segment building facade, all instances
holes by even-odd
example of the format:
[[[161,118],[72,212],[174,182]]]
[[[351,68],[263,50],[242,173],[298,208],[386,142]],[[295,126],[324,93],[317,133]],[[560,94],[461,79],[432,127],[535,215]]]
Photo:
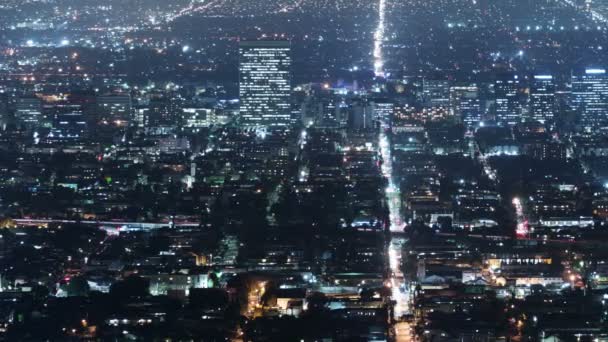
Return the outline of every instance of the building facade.
[[[286,41],[249,41],[240,43],[239,50],[240,59],[239,72],[240,76],[239,81],[240,113],[241,123],[245,128],[262,129],[277,127],[287,127],[291,122],[290,100],[291,96],[291,66],[290,43]]]
[[[553,120],[555,107],[555,87],[552,75],[535,75],[530,90],[530,114],[532,119],[544,123]]]
[[[572,76],[572,107],[577,113],[580,120],[580,124],[584,130],[589,131],[600,126],[608,120],[608,76],[605,69],[586,69],[584,73]]]

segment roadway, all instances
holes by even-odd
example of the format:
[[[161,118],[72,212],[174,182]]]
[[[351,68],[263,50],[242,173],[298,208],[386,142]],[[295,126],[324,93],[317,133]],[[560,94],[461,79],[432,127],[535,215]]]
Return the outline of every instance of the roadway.
[[[50,224],[77,224],[94,225],[100,227],[110,227],[127,230],[137,230],[156,229],[168,227],[180,228],[195,227],[200,227],[200,222],[141,222],[119,221],[106,221],[84,220],[45,219],[34,219],[24,218],[22,219],[14,219],[13,221],[19,226],[42,226]]]
[[[385,191],[386,200],[389,211],[389,229],[391,237],[387,252],[388,257],[389,275],[388,281],[391,289],[391,298],[394,303],[393,310],[393,334],[396,342],[408,342],[414,340],[413,330],[411,324],[400,319],[404,316],[411,314],[411,292],[402,270],[402,256],[405,239],[401,236],[405,227],[404,219],[401,207],[401,195],[399,186],[395,181],[392,159],[390,141],[384,129],[380,129],[379,140],[380,154],[382,158],[382,174],[388,180],[388,185]]]
[[[378,0],[378,23],[376,29],[374,33],[374,47],[373,51],[374,63],[374,73],[376,77],[384,77],[385,73],[384,70],[383,47],[383,43],[385,39],[386,0]]]
[[[394,323],[392,334],[397,342],[409,342],[414,340],[413,330],[410,323],[400,319],[411,312],[410,305],[411,300],[409,288],[402,270],[402,256],[405,239],[399,236],[403,232],[405,225],[401,207],[401,196],[400,187],[395,181],[392,159],[390,140],[385,129],[381,128],[379,135],[379,145],[382,161],[381,172],[388,182],[388,186],[385,190],[385,196],[389,211],[389,230],[391,234],[391,240],[387,251],[390,275],[388,281],[391,288],[391,298],[394,303],[393,312],[393,319]],[[386,30],[386,14],[387,0],[378,0],[378,23],[374,35],[373,61],[374,75],[381,80],[385,77],[383,52]],[[389,125],[381,125],[382,128]]]

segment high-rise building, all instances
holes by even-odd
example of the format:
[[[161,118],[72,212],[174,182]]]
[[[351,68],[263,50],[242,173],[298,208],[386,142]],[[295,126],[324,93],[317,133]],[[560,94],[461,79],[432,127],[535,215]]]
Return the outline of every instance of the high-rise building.
[[[521,109],[519,105],[519,98],[518,94],[519,86],[519,81],[516,75],[513,77],[501,77],[496,80],[494,84],[495,106],[496,120],[498,124],[505,126],[513,126],[521,121]]]
[[[109,122],[117,126],[124,126],[128,125],[132,118],[131,110],[132,106],[131,96],[127,95],[112,95],[100,96],[97,98],[97,102],[99,113],[99,120]]]
[[[8,99],[7,95],[2,93],[2,89],[0,87],[0,130],[4,130],[5,126],[9,120],[9,114]]]
[[[366,129],[372,127],[372,123],[373,111],[372,107],[369,102],[365,101],[355,101],[352,105],[352,109],[349,114],[348,123],[348,127],[353,130]]]
[[[81,106],[77,105],[57,105],[49,109],[52,127],[47,139],[52,142],[67,142],[81,140],[87,135],[87,122]]]
[[[530,115],[532,119],[544,123],[553,120],[555,107],[555,87],[552,75],[535,75],[530,88]]]
[[[291,122],[291,106],[290,102],[291,92],[291,66],[290,43],[286,41],[249,41],[241,43],[239,48],[240,62],[239,70],[240,74],[239,90],[240,100],[240,117],[245,128],[267,128],[288,126]]]
[[[385,100],[377,100],[373,102],[373,119],[380,122],[383,128],[390,128],[391,121],[394,115],[394,108],[395,106],[393,102]]]
[[[340,112],[339,107],[340,103],[340,99],[331,94],[320,99],[320,101],[317,116],[316,125],[322,127],[338,127],[340,122]]]
[[[142,107],[134,109],[133,126],[137,128],[140,132],[144,132],[149,116],[149,108],[147,107]]]
[[[19,123],[29,129],[34,129],[41,126],[42,121],[43,117],[42,112],[42,101],[35,97],[26,97],[17,99],[15,117]]]
[[[429,80],[425,79],[423,82],[423,102],[426,107],[442,107],[447,108],[450,103],[450,85],[449,81],[445,80]]]
[[[160,135],[172,133],[177,129],[180,123],[180,119],[182,118],[182,108],[177,98],[171,97],[160,97],[151,99],[148,109],[145,114],[144,118],[144,126],[147,133],[154,135]]]
[[[574,110],[578,112],[581,126],[586,130],[590,131],[592,128],[600,126],[608,121],[608,76],[605,69],[588,69],[582,74],[572,76],[572,105]]]
[[[479,95],[479,88],[474,84],[470,84],[468,85],[450,87],[450,115],[461,119],[469,130],[477,126],[481,120],[481,105]]]
[[[182,125],[183,129],[190,131],[197,132],[202,129],[209,127],[216,123],[215,109],[205,108],[182,108]]]

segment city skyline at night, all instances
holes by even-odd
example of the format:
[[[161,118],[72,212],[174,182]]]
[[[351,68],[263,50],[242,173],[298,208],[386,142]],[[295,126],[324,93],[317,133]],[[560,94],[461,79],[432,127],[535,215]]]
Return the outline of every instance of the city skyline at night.
[[[480,341],[608,341],[608,53],[608,0],[5,0],[0,3],[0,341],[309,341],[471,342]]]

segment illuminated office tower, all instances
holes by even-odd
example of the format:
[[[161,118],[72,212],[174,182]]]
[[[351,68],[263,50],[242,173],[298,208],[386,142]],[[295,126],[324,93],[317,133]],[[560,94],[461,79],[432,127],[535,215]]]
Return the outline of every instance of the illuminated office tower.
[[[384,100],[377,100],[372,103],[373,109],[373,120],[379,122],[383,128],[389,128],[394,115],[394,107],[395,109],[394,103],[389,101]]]
[[[572,105],[574,110],[578,112],[581,124],[584,129],[588,131],[606,124],[608,121],[608,76],[605,69],[588,69],[582,74],[572,76]]]
[[[461,86],[454,86],[450,88],[450,115],[460,118],[465,125],[469,130],[479,125],[481,118],[481,106],[479,96],[479,89],[474,83],[469,85]]]
[[[336,126],[339,121],[339,98],[333,97],[327,97],[322,99],[320,104],[317,122],[318,125],[325,127],[329,127]]]
[[[82,111],[77,110],[67,113],[61,113],[53,115],[53,127],[50,134],[56,139],[65,141],[72,140],[76,140],[84,138],[87,132],[87,126],[85,118]]]
[[[84,139],[86,137],[88,130],[86,119],[83,111],[81,105],[65,104],[61,104],[46,108],[50,118],[52,127],[48,136],[48,142],[72,142]]]
[[[548,75],[535,75],[530,88],[530,115],[532,119],[544,123],[553,120],[555,107],[555,87],[552,76]]]
[[[145,113],[143,120],[143,125],[147,134],[154,135],[159,135],[172,134],[178,128],[182,114],[182,108],[178,97],[171,96],[165,97],[158,97],[151,99],[148,109]]]
[[[202,129],[207,128],[211,126],[216,123],[216,117],[214,109],[206,108],[183,108],[182,113],[181,124],[183,129],[189,131],[193,132],[197,132]]]
[[[517,76],[513,77],[500,78],[496,80],[494,84],[496,121],[501,125],[506,126],[513,126],[521,121],[521,109],[519,105],[518,91],[519,83]]]
[[[98,96],[97,103],[99,111],[99,121],[109,122],[117,126],[127,126],[132,118],[131,107],[132,109],[132,103],[130,95],[126,94],[122,95],[115,95]]]
[[[28,129],[34,129],[39,128],[42,124],[43,120],[42,109],[42,101],[35,97],[25,97],[17,99],[16,107],[15,116],[18,122],[22,125]]]
[[[291,94],[291,71],[290,43],[286,41],[250,41],[240,43],[239,51],[240,59],[239,74],[240,116],[244,127],[258,129],[274,128],[288,126],[291,122],[290,98]]]
[[[450,101],[450,85],[449,81],[445,80],[429,80],[425,79],[423,82],[423,100],[425,107],[439,107],[448,108]]]

